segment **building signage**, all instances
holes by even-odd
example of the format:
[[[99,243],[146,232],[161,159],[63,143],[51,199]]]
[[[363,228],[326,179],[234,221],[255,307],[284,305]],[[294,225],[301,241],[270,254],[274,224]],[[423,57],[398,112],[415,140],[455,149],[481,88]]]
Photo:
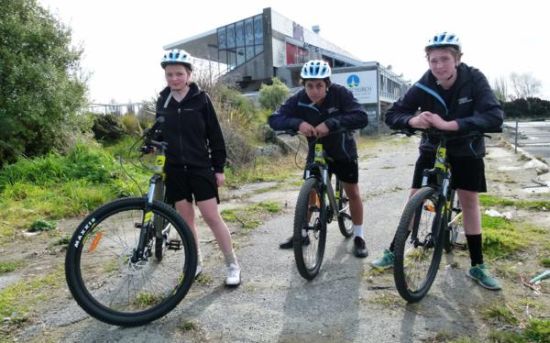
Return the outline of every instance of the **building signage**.
[[[375,69],[370,71],[335,73],[331,76],[331,81],[344,86],[350,90],[361,104],[377,103],[377,73]]]

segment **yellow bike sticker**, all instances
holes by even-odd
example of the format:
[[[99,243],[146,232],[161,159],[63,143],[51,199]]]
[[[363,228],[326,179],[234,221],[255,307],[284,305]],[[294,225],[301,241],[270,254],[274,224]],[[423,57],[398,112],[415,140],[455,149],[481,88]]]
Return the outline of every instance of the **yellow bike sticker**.
[[[319,144],[315,144],[315,162],[322,163],[326,162],[325,161],[323,154],[323,145],[318,143]]]
[[[435,168],[445,170],[445,165],[444,163],[446,159],[446,148],[440,147],[437,151],[436,155]]]

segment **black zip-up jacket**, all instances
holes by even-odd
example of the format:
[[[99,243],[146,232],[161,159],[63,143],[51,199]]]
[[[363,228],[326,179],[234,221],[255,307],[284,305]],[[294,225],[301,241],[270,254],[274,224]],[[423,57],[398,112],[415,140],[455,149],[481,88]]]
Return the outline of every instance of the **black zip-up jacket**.
[[[417,112],[429,111],[437,114],[447,121],[456,120],[459,127],[459,133],[474,131],[487,132],[498,130],[503,122],[503,112],[499,102],[491,89],[485,76],[477,69],[461,63],[457,69],[458,73],[457,78],[448,95],[444,96],[444,91],[437,85],[436,80],[432,73],[428,70],[417,83],[410,88],[403,97],[393,104],[386,114],[385,122],[391,129],[410,129],[408,122]],[[485,146],[483,137],[473,139],[453,140],[448,143],[448,154],[455,156],[481,157],[485,155]],[[437,143],[436,139],[423,135],[420,145],[420,151],[433,152]]]
[[[181,166],[187,166],[191,168],[211,168],[216,172],[223,172],[226,156],[225,143],[216,113],[209,96],[194,83],[191,83],[188,94],[181,102],[177,102],[171,95],[171,90],[167,87],[161,92],[156,105],[157,117],[164,116],[165,120],[162,126],[162,139],[168,143],[166,155],[168,163]]]
[[[361,129],[368,124],[368,117],[366,112],[354,97],[352,93],[343,86],[333,83],[328,89],[325,99],[320,106],[313,104],[303,89],[291,97],[267,119],[271,128],[275,130],[298,130],[300,124],[305,121],[315,127],[324,122],[329,129],[329,133],[343,128],[349,130]],[[333,134],[320,139],[329,158],[336,160],[352,160],[357,159],[357,150],[355,141],[351,132],[343,132],[339,134]],[[312,155],[314,138],[308,138],[309,146],[309,160]]]

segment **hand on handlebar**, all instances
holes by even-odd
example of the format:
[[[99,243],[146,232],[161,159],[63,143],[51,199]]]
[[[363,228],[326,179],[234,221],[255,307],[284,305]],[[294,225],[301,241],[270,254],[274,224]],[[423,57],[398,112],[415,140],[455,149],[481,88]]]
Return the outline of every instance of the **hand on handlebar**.
[[[324,122],[315,127],[315,128],[317,135],[318,138],[321,138],[326,136],[329,135],[329,131],[330,131],[326,124]]]
[[[317,132],[315,127],[314,127],[310,124],[304,121],[299,125],[298,131],[307,137],[317,137]]]
[[[447,121],[437,114],[427,111],[425,111],[414,117],[409,120],[409,125],[414,128],[423,129],[433,128],[438,129],[444,131],[457,131],[459,128],[457,122],[453,120],[451,121]]]

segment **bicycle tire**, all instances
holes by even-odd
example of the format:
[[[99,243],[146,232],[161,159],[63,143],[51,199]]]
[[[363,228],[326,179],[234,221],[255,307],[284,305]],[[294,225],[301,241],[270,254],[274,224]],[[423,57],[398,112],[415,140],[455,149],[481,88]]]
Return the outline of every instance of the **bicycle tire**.
[[[451,204],[450,217],[447,221],[447,224],[443,240],[445,253],[451,253],[455,246],[462,246],[457,241],[461,230],[463,233],[462,215],[462,211],[460,203],[457,196],[456,192],[452,192],[450,204]]]
[[[317,178],[314,177],[306,179],[300,190],[295,210],[293,244],[295,259],[298,270],[301,276],[308,280],[314,279],[319,272],[323,259],[326,241],[326,215],[325,198],[322,189],[322,184]],[[310,204],[310,195],[315,196],[317,200],[314,204]]]
[[[339,228],[341,233],[344,237],[349,238],[353,235],[353,225],[349,205],[349,199],[343,188],[341,181],[337,177],[336,182],[336,191],[339,192],[339,195],[337,203],[338,207],[338,213],[337,215]]]
[[[406,205],[400,220],[395,239],[394,252],[394,280],[399,294],[407,301],[411,303],[420,301],[428,292],[438,271],[443,249],[441,227],[441,214],[443,207],[439,200],[437,191],[430,187],[424,187],[417,191]],[[433,232],[437,233],[434,238]]]
[[[109,203],[99,208],[86,217],[76,230],[68,246],[65,263],[66,280],[70,291],[77,302],[89,315],[105,323],[122,326],[139,326],[160,318],[172,310],[185,297],[193,282],[197,264],[197,253],[193,236],[188,226],[178,214],[166,204],[154,201],[150,210],[154,215],[163,216],[173,227],[174,240],[171,245],[179,244],[177,249],[170,249],[161,262],[152,257],[152,253],[143,255],[151,257],[133,263],[132,256],[136,240],[140,237],[147,203],[145,198],[124,198]],[[156,239],[151,235],[149,241]],[[153,241],[149,247],[153,248]]]

